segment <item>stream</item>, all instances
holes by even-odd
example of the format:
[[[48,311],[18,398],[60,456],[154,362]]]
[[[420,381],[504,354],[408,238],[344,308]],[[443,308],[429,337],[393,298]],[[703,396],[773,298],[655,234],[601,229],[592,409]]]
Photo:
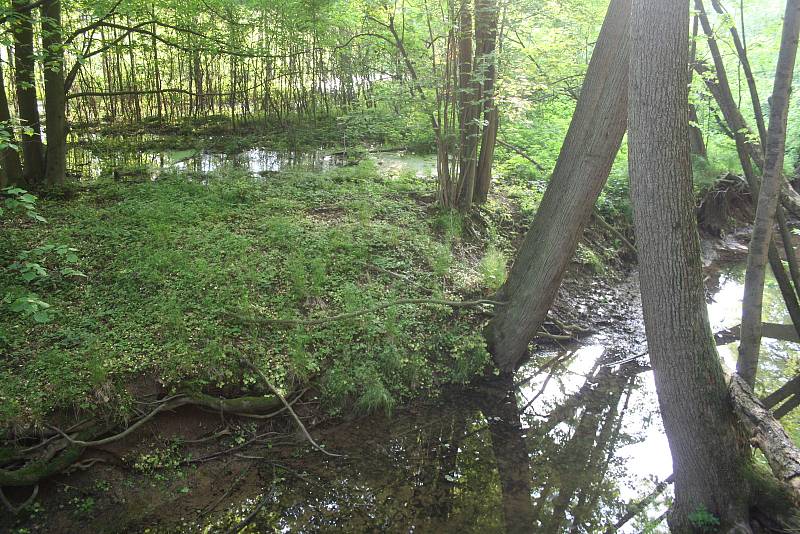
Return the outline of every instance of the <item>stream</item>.
[[[327,457],[303,445],[278,446],[258,469],[256,480],[235,489],[216,488],[203,500],[227,503],[200,520],[186,520],[178,528],[171,513],[161,514],[164,525],[147,524],[150,532],[225,531],[248,517],[253,532],[368,531],[415,532],[603,532],[623,517],[630,503],[643,498],[672,473],[670,451],[660,418],[652,373],[649,368],[638,291],[638,279],[635,272],[619,283],[585,295],[587,304],[576,304],[580,314],[607,318],[593,334],[571,344],[544,344],[510,382],[497,381],[471,390],[446,391],[437,399],[421,399],[388,415],[346,418],[338,425],[313,429],[315,439],[342,457]],[[303,153],[255,148],[234,154],[191,151],[144,151],[99,157],[88,150],[72,148],[70,164],[87,178],[96,178],[121,165],[143,165],[153,181],[165,168],[207,173],[227,164],[259,176],[295,167],[324,170],[343,162],[321,150]],[[709,319],[714,332],[739,324],[744,273],[742,263],[706,265]],[[761,393],[774,390],[800,368],[800,353],[793,343],[765,339],[760,375]],[[411,172],[424,179],[434,176],[435,159],[398,153],[371,154],[383,174]],[[670,486],[621,528],[620,532],[643,532],[650,522],[657,524],[670,503]],[[790,323],[775,282],[769,278],[765,289],[764,319],[774,323]],[[718,348],[727,366],[735,366],[736,343]],[[798,415],[789,414],[783,421],[794,438],[800,440]],[[650,531],[666,532],[665,522]]]

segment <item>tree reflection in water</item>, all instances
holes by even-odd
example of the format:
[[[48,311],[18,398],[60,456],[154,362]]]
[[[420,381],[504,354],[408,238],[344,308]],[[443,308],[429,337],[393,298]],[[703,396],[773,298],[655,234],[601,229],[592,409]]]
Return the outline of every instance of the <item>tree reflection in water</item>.
[[[614,367],[602,364],[612,358],[601,354],[576,391],[567,394],[564,382],[575,381],[575,370],[564,353],[558,356],[563,365],[551,365],[547,375],[538,373],[549,390],[521,414],[518,406],[524,406],[511,377],[497,378],[490,383],[465,391],[449,391],[436,401],[421,402],[389,417],[356,418],[319,435],[321,440],[346,459],[278,450],[263,468],[267,481],[275,474],[284,480],[271,486],[271,492],[251,527],[255,531],[322,531],[511,532],[603,532],[623,515],[627,508],[622,496],[626,470],[614,451],[638,438],[628,434],[622,420],[637,416],[630,403],[645,368],[635,361]],[[219,526],[235,523],[252,509],[252,504],[230,514]],[[640,495],[648,493],[649,488],[641,488]],[[536,415],[544,407],[546,415]]]

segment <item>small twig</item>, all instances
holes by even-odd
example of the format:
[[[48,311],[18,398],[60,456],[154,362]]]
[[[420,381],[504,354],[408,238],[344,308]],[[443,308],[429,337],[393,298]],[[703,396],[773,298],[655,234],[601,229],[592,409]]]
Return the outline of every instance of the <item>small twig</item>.
[[[311,326],[353,318],[372,313],[388,308],[401,305],[415,304],[420,305],[437,305],[453,307],[474,307],[482,305],[489,305],[498,306],[507,304],[506,302],[502,302],[484,299],[472,301],[452,301],[432,299],[421,299],[404,299],[380,304],[369,308],[328,317],[308,320],[298,319],[271,319],[245,316],[238,314],[230,314],[244,321],[259,324],[265,324]]]
[[[278,397],[290,413],[301,431],[314,448],[326,455],[334,457],[340,457],[344,455],[330,453],[316,443],[294,410],[284,397],[272,384],[263,372],[256,366],[246,358],[242,358],[241,360],[243,364],[249,367],[258,374],[261,379],[272,393]]]
[[[278,434],[274,432],[268,432],[257,435],[243,443],[239,445],[213,453],[200,458],[185,460],[181,463],[184,465],[188,465],[206,462],[224,455],[236,452],[245,448],[261,438],[270,434]]]
[[[648,355],[650,353],[647,351],[621,360],[617,360],[601,364],[600,367],[613,367],[624,364],[628,363],[637,359]]]
[[[519,381],[514,384],[515,390],[526,384],[536,377],[542,372],[566,359],[572,357],[575,353],[575,351],[571,351],[566,353],[559,353],[539,367],[535,372],[528,377]]]
[[[250,514],[237,524],[226,532],[226,534],[237,534],[255,519],[255,518],[260,511],[272,497],[273,497],[271,493],[265,493],[265,494],[256,506],[250,513]]]
[[[253,464],[250,464],[225,491],[222,496],[213,503],[204,508],[200,513],[199,517],[203,517],[212,511],[224,500],[228,497],[228,496],[250,472],[252,468]]]
[[[85,471],[94,465],[98,463],[108,463],[106,459],[100,458],[90,458],[90,459],[72,464],[65,472],[69,473],[75,470]]]

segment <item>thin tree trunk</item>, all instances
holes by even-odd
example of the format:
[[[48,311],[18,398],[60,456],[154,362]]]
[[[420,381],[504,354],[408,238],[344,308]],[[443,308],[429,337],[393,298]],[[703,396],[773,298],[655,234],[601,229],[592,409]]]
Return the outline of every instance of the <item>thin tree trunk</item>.
[[[2,170],[2,175],[0,175],[0,186],[15,185],[24,185],[21,162],[17,151],[12,148],[8,147],[0,151],[0,163]],[[7,96],[5,90],[5,83],[2,68],[2,62],[0,62],[0,123],[8,126],[2,127],[7,130],[6,132],[9,141],[13,143],[15,139],[13,128],[11,126],[11,116]]]
[[[21,142],[24,164],[23,172],[26,183],[30,186],[40,183],[44,177],[44,153],[41,135],[41,126],[39,114],[34,69],[34,58],[32,14],[25,11],[27,0],[13,0],[12,8],[19,13],[12,25],[12,31],[14,38],[15,80],[19,117],[23,125],[32,129],[32,135],[23,134]]]
[[[761,324],[762,302],[767,257],[772,235],[781,188],[790,93],[800,31],[800,0],[787,0],[781,45],[771,102],[770,120],[765,157],[764,173],[762,178],[755,219],[749,250],[742,310],[742,324],[737,371],[749,386],[753,389],[757,372],[761,337]]]
[[[44,75],[46,123],[47,129],[47,144],[45,178],[48,185],[58,185],[64,183],[66,171],[66,136],[67,130],[64,73],[64,62],[62,46],[61,25],[61,0],[47,0],[41,5],[42,27],[42,43],[45,55]]]
[[[476,173],[474,201],[480,205],[487,201],[492,175],[492,165],[499,124],[499,113],[495,100],[495,87],[497,72],[497,63],[496,54],[498,27],[498,8],[496,0],[476,0],[475,4],[476,32],[476,59],[477,71],[482,87],[481,93],[483,120],[484,124],[481,136],[480,150]]]
[[[474,69],[473,34],[473,26],[471,10],[468,0],[462,0],[460,8],[459,40],[458,49],[458,66],[459,70],[458,83],[459,127],[460,134],[459,149],[459,169],[457,193],[458,208],[462,213],[466,213],[471,209],[474,196],[477,165],[478,138],[479,132],[477,121],[479,114],[480,86],[476,79]]]
[[[577,106],[552,177],[535,217],[516,258],[507,282],[499,293],[499,299],[510,302],[499,309],[486,334],[496,364],[504,371],[513,371],[527,355],[528,344],[538,331],[556,295],[565,271],[574,254],[586,223],[591,215],[593,207],[606,181],[622,140],[626,125],[630,0],[612,0],[591,59]]]
[[[758,131],[762,147],[766,145],[767,133],[763,118],[763,113],[755,81],[744,44],[740,38],[735,24],[731,23],[729,26],[733,42],[736,49],[747,82],[753,108]],[[721,15],[728,15],[719,0],[711,0],[713,8]]]
[[[629,97],[629,164],[636,239],[639,255],[641,292],[649,351],[661,412],[672,455],[675,474],[675,501],[667,518],[672,532],[694,532],[698,529],[687,516],[702,506],[721,520],[721,532],[739,524],[748,532],[750,490],[743,473],[749,462],[749,448],[738,430],[722,369],[711,334],[704,293],[700,248],[695,219],[688,128],[688,43],[689,11],[688,0],[633,0]]]

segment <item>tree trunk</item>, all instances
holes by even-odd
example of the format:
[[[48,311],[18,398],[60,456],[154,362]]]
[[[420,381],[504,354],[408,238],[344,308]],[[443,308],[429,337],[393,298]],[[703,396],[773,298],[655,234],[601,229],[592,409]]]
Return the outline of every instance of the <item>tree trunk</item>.
[[[458,49],[458,63],[459,72],[458,81],[459,133],[460,137],[459,148],[458,207],[462,213],[468,212],[472,206],[475,188],[479,129],[477,122],[479,114],[478,107],[480,86],[476,81],[473,69],[473,25],[470,5],[467,0],[462,0],[460,8],[459,40]]]
[[[23,172],[26,183],[30,186],[40,183],[44,176],[44,155],[35,81],[32,14],[26,11],[27,0],[13,0],[12,8],[18,13],[12,26],[12,32],[14,37],[15,81],[20,120],[24,126],[32,129],[32,135],[23,134],[21,141],[24,164]]]
[[[762,300],[768,251],[771,241],[781,187],[790,93],[800,31],[800,0],[787,0],[782,38],[771,101],[770,118],[763,172],[754,225],[749,250],[742,308],[742,325],[737,372],[752,389],[755,384],[761,339]]]
[[[699,532],[688,516],[702,506],[721,520],[721,531],[740,524],[748,531],[750,489],[743,473],[749,462],[749,447],[738,429],[728,394],[727,385],[711,334],[704,293],[700,250],[695,218],[688,130],[688,86],[687,82],[689,9],[688,0],[633,0],[629,97],[629,159],[632,203],[640,266],[640,283],[648,345],[662,417],[671,450],[675,475],[675,501],[667,518],[672,532]]]
[[[23,185],[22,168],[18,152],[12,148],[8,147],[0,151],[0,167],[2,170],[0,177],[0,186],[15,185]],[[13,143],[15,138],[13,129],[11,126],[11,116],[8,102],[5,90],[2,68],[2,63],[0,63],[0,123],[5,124],[4,129],[6,129],[7,140]]]
[[[58,185],[64,183],[66,172],[66,135],[67,131],[64,74],[64,62],[62,46],[61,25],[61,0],[47,0],[41,5],[42,27],[42,43],[45,55],[44,74],[46,123],[47,129],[47,144],[45,178],[48,185]]]
[[[593,207],[607,179],[626,128],[627,85],[630,0],[612,0],[590,62],[578,104],[548,187],[515,261],[507,282],[500,291],[499,299],[510,302],[499,309],[487,332],[488,342],[496,363],[503,371],[512,371],[526,356],[529,342],[536,334],[556,295],[566,268],[574,254],[586,223],[591,215]]]
[[[476,173],[474,201],[480,205],[487,201],[492,175],[492,165],[499,124],[499,114],[494,97],[497,72],[497,65],[496,54],[498,26],[498,8],[496,0],[476,0],[475,4],[476,32],[476,57],[477,73],[482,87],[481,94],[484,125],[481,136],[480,150]]]

